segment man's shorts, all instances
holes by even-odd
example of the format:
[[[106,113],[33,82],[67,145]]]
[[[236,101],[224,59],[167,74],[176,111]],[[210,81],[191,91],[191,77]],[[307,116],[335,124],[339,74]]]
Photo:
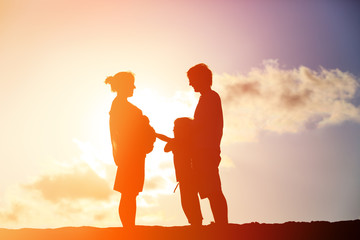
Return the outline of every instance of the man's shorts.
[[[219,155],[213,155],[207,154],[200,157],[198,156],[193,158],[194,165],[194,169],[198,186],[199,193],[202,200],[203,199],[209,197],[210,195],[222,192],[221,186],[221,182],[218,168],[220,160],[221,159]]]

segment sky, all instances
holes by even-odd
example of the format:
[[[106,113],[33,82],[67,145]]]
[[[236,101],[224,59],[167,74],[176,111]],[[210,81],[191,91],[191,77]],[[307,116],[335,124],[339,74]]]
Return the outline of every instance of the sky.
[[[114,95],[104,80],[120,71],[131,71],[135,73],[135,92],[130,101],[141,109],[157,132],[172,136],[173,122],[177,117],[192,117],[199,97],[188,84],[186,73],[189,68],[198,63],[206,63],[214,73],[213,89],[219,93],[222,99],[225,122],[220,169],[223,190],[228,202],[229,222],[238,224],[251,222],[280,223],[291,221],[335,221],[360,219],[360,93],[360,31],[360,5],[352,1],[280,1],[220,1],[179,1],[51,0],[0,0],[0,109],[0,228],[44,228],[70,226],[89,226],[106,227],[121,226],[117,211],[120,194],[112,190],[116,169],[112,157],[108,123],[108,114]],[[179,191],[173,192],[176,185],[172,155],[163,151],[164,143],[157,141],[152,153],[147,155],[144,191],[138,196],[137,225],[187,225],[187,220],[181,209]],[[205,225],[213,221],[208,201],[204,199],[201,203]]]

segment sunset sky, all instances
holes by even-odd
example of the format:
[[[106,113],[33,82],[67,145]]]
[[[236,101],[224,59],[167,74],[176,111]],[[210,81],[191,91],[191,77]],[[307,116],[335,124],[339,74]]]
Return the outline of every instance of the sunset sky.
[[[230,223],[260,222],[277,223],[292,221],[335,221],[360,219],[360,14],[360,5],[352,1],[317,1],[256,0],[252,1],[196,0],[171,1],[73,0],[0,0],[0,224],[0,228],[83,226],[96,226],[100,227],[121,226],[117,211],[120,194],[112,190],[116,169],[112,157],[108,123],[110,105],[115,96],[104,82],[105,78],[120,71],[131,71],[135,73],[135,95],[129,100],[141,109],[157,132],[172,136],[173,121],[179,117],[192,117],[199,97],[188,84],[186,73],[189,68],[198,63],[206,63],[214,73],[213,89],[219,93],[222,99],[225,122],[220,170],[223,190],[228,202]],[[163,153],[164,143],[157,141],[153,152],[147,156],[144,191],[138,197],[137,225],[188,225],[180,205],[179,190],[173,193],[176,184],[171,153]],[[213,221],[207,199],[201,201],[205,225]]]

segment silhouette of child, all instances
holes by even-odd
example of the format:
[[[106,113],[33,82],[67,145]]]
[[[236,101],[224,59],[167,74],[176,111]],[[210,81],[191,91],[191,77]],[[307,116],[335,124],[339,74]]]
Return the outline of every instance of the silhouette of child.
[[[193,120],[189,118],[179,118],[174,121],[174,139],[161,134],[156,134],[156,137],[168,143],[166,144],[164,150],[166,152],[173,151],[176,179],[179,185],[182,208],[189,222],[193,226],[201,226],[203,217],[202,217],[196,184],[196,180],[192,166],[191,160],[192,150],[192,130]]]

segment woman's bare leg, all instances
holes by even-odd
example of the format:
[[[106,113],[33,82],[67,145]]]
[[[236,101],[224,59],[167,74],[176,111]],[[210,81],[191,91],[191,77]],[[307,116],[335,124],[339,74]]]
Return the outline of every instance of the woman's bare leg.
[[[122,194],[120,201],[119,208],[119,213],[120,219],[124,228],[125,226],[126,228],[135,226],[136,206],[136,199],[137,195],[133,194]]]

